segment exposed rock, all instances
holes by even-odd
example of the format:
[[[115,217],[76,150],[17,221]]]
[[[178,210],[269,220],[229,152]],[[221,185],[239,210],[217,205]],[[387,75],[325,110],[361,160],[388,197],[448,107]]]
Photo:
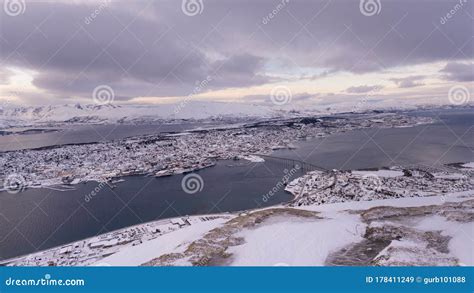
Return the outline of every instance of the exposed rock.
[[[278,216],[293,217],[299,217],[311,219],[321,219],[316,212],[287,208],[273,208],[258,211],[237,217],[229,221],[222,226],[214,229],[210,231],[200,239],[191,243],[183,253],[177,254],[176,253],[163,255],[148,262],[142,265],[161,266],[174,264],[180,260],[186,260],[194,266],[221,265],[227,262],[231,256],[227,251],[229,247],[244,244],[245,238],[234,236],[244,229],[250,229],[256,227],[270,218]]]

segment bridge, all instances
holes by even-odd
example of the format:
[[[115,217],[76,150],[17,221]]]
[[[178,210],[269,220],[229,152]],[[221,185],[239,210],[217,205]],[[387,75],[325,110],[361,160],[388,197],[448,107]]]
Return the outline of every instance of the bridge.
[[[266,160],[273,160],[278,161],[286,166],[284,167],[289,169],[297,167],[298,165],[300,168],[303,172],[316,171],[329,171],[329,170],[319,166],[310,163],[295,159],[279,157],[275,156],[259,154],[255,154],[255,155],[263,158]]]

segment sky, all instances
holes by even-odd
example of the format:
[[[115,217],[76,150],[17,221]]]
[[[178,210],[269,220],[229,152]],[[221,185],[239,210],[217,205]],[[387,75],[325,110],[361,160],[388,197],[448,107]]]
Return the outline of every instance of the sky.
[[[474,0],[346,0],[275,0],[232,0],[108,1],[37,1],[3,0],[0,15],[0,102],[25,105],[92,103],[102,94],[112,96],[113,103],[172,103],[185,99],[282,105],[287,102],[300,105],[329,105],[357,99],[384,100],[401,103],[416,101],[428,104],[435,101],[454,104],[472,103],[474,74]]]

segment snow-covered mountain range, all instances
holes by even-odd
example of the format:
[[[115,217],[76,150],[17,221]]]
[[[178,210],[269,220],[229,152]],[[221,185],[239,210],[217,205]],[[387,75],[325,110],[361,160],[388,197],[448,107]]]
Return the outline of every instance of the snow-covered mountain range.
[[[322,106],[322,105],[305,106],[289,105],[279,106],[263,104],[224,102],[184,101],[180,103],[172,104],[73,104],[38,106],[0,106],[0,128],[4,128],[21,126],[40,125],[55,123],[69,123],[74,124],[91,123],[114,124],[118,123],[131,124],[144,124],[168,121],[185,120],[244,120],[254,118],[272,118],[308,115],[323,115],[346,112],[363,112],[373,110],[407,110],[433,108],[449,108],[453,105],[432,105],[406,104],[391,105],[386,103],[378,105],[368,105],[350,102]]]
[[[98,105],[67,104],[63,105],[39,106],[35,106],[0,108],[0,127],[4,127],[42,123],[151,123],[155,121],[187,119],[210,119],[243,118],[257,117],[264,118],[283,116],[286,112],[271,107],[239,103],[199,102],[187,102],[189,103],[146,105],[118,105],[114,104]]]

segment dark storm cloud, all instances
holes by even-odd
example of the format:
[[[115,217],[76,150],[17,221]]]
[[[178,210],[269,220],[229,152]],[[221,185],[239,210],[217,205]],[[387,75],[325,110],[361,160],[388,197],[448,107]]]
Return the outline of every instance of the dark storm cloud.
[[[264,58],[259,57],[248,54],[240,54],[231,56],[226,59],[217,61],[211,64],[210,76],[212,80],[209,84],[210,88],[237,87],[244,85],[252,85],[261,84],[269,81],[271,79],[258,73],[262,68],[264,64]]]
[[[451,62],[453,63],[448,63],[441,71],[446,79],[453,81],[465,82],[470,81],[474,81],[474,63],[461,63]]]
[[[206,0],[202,14],[187,17],[181,10],[181,1],[130,1],[114,2],[104,5],[102,1],[94,4],[38,3],[28,2],[25,14],[14,17],[1,15],[0,67],[15,66],[38,71],[33,84],[57,97],[88,96],[97,85],[106,84],[111,85],[119,96],[177,96],[191,93],[196,84],[209,77],[213,79],[203,91],[233,87],[244,87],[274,81],[267,74],[282,69],[274,69],[273,64],[281,64],[280,68],[312,68],[329,72],[348,71],[358,73],[385,69],[390,67],[437,61],[458,61],[472,58],[473,45],[472,36],[472,20],[466,12],[472,11],[472,0],[442,25],[439,20],[459,1],[382,1],[381,14],[368,17],[361,14],[358,1],[291,1],[267,21],[263,21],[282,1],[229,1]],[[466,79],[462,66],[452,66],[444,70],[449,79]]]
[[[238,55],[230,54],[219,56],[218,61],[207,58],[202,51],[172,29],[173,23],[166,24],[155,18],[148,18],[140,14],[131,14],[123,6],[116,9],[111,6],[103,8],[97,16],[91,21],[84,20],[96,10],[95,6],[40,3],[28,3],[28,13],[20,17],[2,18],[1,34],[2,38],[1,65],[24,67],[39,71],[32,83],[57,95],[65,94],[82,95],[90,94],[94,87],[101,84],[110,84],[119,92],[125,95],[173,96],[189,94],[196,83],[204,80],[208,76],[215,76],[212,88],[236,87],[245,86],[267,82],[267,77],[256,73],[263,64],[262,58],[246,53]],[[188,17],[179,13],[178,17],[183,18]]]
[[[394,66],[407,65],[441,60],[471,58],[473,46],[472,36],[472,19],[462,9],[443,26],[440,22],[440,17],[446,14],[459,1],[382,1],[381,14],[370,17],[362,15],[359,9],[359,1],[292,1],[267,24],[262,23],[262,19],[281,1],[239,2],[233,5],[226,1],[208,1],[206,7],[210,9],[205,14],[209,19],[222,17],[225,11],[231,8],[230,17],[223,19],[218,29],[222,33],[218,36],[207,39],[206,47],[215,49],[231,51],[236,48],[249,50],[267,58],[278,58],[291,65],[325,68],[355,72],[374,71]],[[188,27],[178,27],[183,35],[188,32]],[[464,7],[467,13],[472,6],[471,2]]]

